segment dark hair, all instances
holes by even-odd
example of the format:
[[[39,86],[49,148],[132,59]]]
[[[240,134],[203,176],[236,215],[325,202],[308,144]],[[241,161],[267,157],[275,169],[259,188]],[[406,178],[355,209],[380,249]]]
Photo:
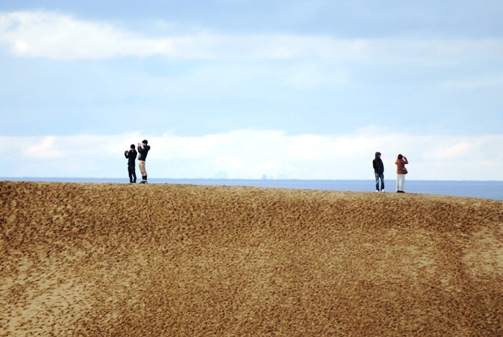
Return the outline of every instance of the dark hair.
[[[142,143],[148,144],[148,141],[147,140],[143,140]]]
[[[402,153],[401,155],[400,153],[398,156],[398,159],[402,159],[403,157]]]
[[[133,144],[131,144],[130,148],[135,149],[135,145]]]

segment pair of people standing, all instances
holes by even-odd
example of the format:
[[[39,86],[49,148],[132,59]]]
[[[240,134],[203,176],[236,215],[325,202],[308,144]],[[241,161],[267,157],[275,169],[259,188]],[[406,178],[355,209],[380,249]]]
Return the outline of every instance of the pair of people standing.
[[[131,144],[130,149],[125,151],[125,156],[128,160],[128,171],[130,183],[136,183],[135,161],[139,152],[140,156],[138,157],[139,167],[140,171],[142,175],[142,179],[141,184],[147,184],[147,173],[145,163],[147,156],[150,147],[147,140],[143,140],[141,144],[138,142],[138,152],[136,150],[134,144]]]
[[[373,166],[375,175],[376,183],[376,192],[384,192],[385,188],[384,177],[384,165],[382,161],[380,152],[375,152],[375,158],[373,161]],[[405,167],[405,164],[409,164],[407,158],[401,154],[399,154],[395,163],[397,166],[397,179],[396,188],[398,193],[404,193],[405,174],[409,173]]]

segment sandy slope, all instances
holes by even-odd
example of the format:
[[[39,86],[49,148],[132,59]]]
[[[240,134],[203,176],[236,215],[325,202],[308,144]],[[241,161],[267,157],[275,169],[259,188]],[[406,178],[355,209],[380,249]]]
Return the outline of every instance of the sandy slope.
[[[209,186],[89,184],[0,182],[0,336],[398,336],[503,336],[503,201],[389,193],[383,194]]]

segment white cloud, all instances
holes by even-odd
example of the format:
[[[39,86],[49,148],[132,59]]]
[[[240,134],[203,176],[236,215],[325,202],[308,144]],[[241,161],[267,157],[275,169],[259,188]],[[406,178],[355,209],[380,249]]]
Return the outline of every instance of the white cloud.
[[[101,59],[126,56],[140,57],[160,55],[172,58],[197,59],[282,60],[297,59],[317,59],[329,62],[385,63],[389,64],[402,63],[438,65],[439,64],[455,64],[473,60],[490,60],[501,61],[499,55],[503,54],[503,39],[419,40],[402,38],[384,39],[336,39],[329,36],[317,35],[287,35],[283,34],[261,35],[239,35],[215,34],[203,31],[197,34],[193,34],[160,38],[143,36],[137,33],[123,30],[107,23],[83,21],[67,15],[52,12],[36,11],[34,12],[13,12],[0,15],[0,42],[10,47],[11,52],[20,57],[36,57],[54,59]]]
[[[122,145],[119,143],[126,137],[133,139],[138,137],[138,143],[140,137],[135,134],[123,134],[125,135],[107,136],[84,135],[68,136],[27,137],[0,137],[0,139],[10,139],[11,146],[18,147],[25,158],[49,158],[47,159],[59,158],[63,159],[77,156],[86,157],[93,157],[98,152],[104,155],[113,154],[123,148],[127,149],[130,144]]]
[[[450,142],[455,144],[440,144],[438,149],[434,150],[431,154],[431,158],[437,160],[450,159],[461,158],[465,155],[473,151],[474,144],[470,143],[466,140],[455,140]]]
[[[371,161],[376,151],[382,152],[387,177],[394,177],[394,162],[398,153],[406,155],[409,160],[409,179],[446,180],[503,180],[503,155],[499,148],[503,140],[503,135],[463,136],[410,135],[370,128],[348,135],[289,135],[281,131],[265,131],[243,130],[197,137],[178,136],[173,134],[156,135],[143,135],[139,132],[107,136],[86,135],[39,137],[0,137],[0,155],[10,157],[9,165],[3,165],[0,176],[67,177],[121,177],[126,175],[126,162],[123,153],[129,146],[147,138],[152,147],[147,162],[149,176],[163,178],[211,178],[218,174],[226,173],[231,178],[259,178],[263,175],[296,179],[372,179]]]
[[[57,158],[61,156],[61,152],[55,149],[54,148],[54,143],[55,137],[53,136],[43,138],[41,143],[31,146],[23,152],[25,156],[31,158]]]

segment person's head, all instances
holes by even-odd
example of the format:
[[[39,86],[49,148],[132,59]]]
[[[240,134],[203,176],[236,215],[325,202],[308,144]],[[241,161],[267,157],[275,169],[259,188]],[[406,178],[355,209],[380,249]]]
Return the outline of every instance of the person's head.
[[[380,152],[376,152],[375,154],[375,158],[377,159],[381,157],[381,153]]]
[[[142,143],[145,147],[148,143],[148,141],[147,140],[143,140]]]
[[[131,150],[135,150],[135,145],[133,144],[131,144],[130,147]]]
[[[403,159],[403,155],[402,154],[398,154],[398,158],[399,160]]]

